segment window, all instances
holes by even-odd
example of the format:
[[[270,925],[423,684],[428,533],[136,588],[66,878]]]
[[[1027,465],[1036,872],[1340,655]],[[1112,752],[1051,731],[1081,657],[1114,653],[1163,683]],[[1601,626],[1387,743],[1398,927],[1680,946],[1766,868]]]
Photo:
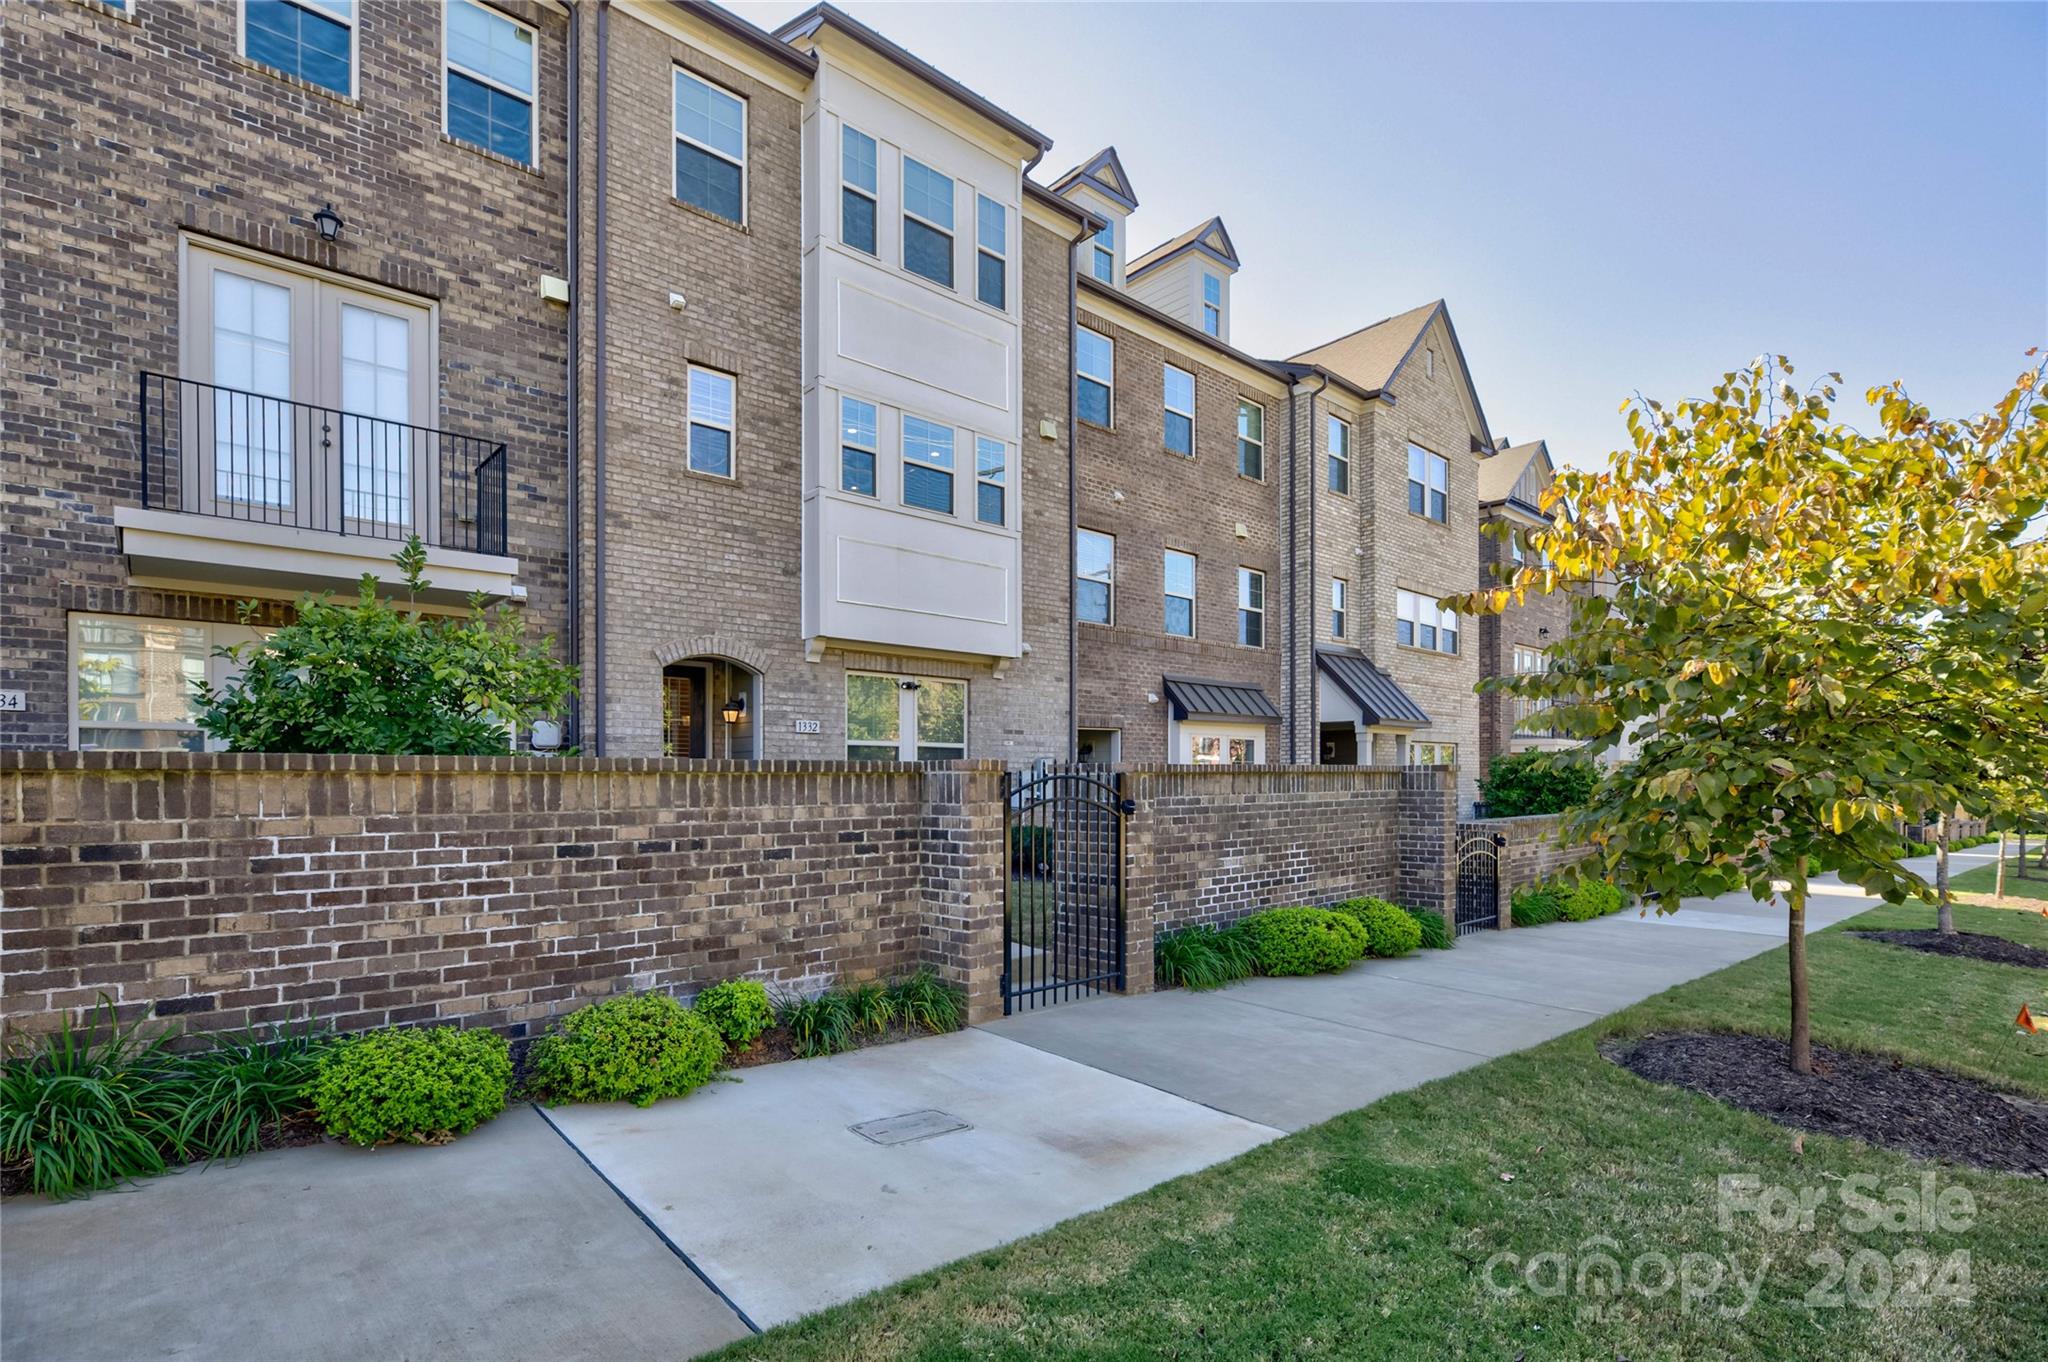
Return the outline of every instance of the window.
[[[1092,272],[1097,280],[1104,283],[1114,283],[1115,218],[1106,219],[1105,226],[1091,238]]]
[[[954,216],[954,183],[948,177],[906,156],[903,163],[904,268],[950,289],[954,282],[953,240]]]
[[[1242,476],[1263,480],[1263,407],[1255,403],[1241,400],[1238,405],[1238,470]]]
[[[1513,666],[1516,677],[1543,673],[1549,670],[1549,661],[1543,649],[1516,644],[1513,649]],[[1517,695],[1514,699],[1514,717],[1516,730],[1527,732],[1522,725],[1547,707],[1542,699]],[[1557,731],[1554,727],[1548,731],[1554,736]]]
[[[675,192],[677,199],[736,223],[744,222],[744,178],[747,110],[743,100],[678,68],[675,73],[674,129],[676,140]]]
[[[1442,523],[1448,523],[1448,462],[1445,458],[1411,443],[1409,448],[1408,493],[1409,511]]]
[[[1418,766],[1456,766],[1456,743],[1411,740],[1408,744],[1408,764]]]
[[[951,515],[954,511],[955,432],[951,427],[905,413],[902,422],[903,504]]]
[[[878,415],[876,405],[843,395],[841,399],[841,490],[875,497],[878,442]]]
[[[688,372],[688,466],[692,471],[722,477],[733,476],[733,439],[735,424],[735,380],[729,375],[691,365]]]
[[[977,486],[976,519],[982,523],[997,526],[1006,526],[1007,446],[999,440],[976,436]]]
[[[1086,328],[1077,328],[1075,350],[1078,381],[1077,394],[1079,416],[1082,421],[1108,428],[1113,424],[1114,346],[1110,339]]]
[[[1525,552],[1521,531],[1515,530],[1509,538],[1509,552],[1512,563],[1519,566],[1525,563]]]
[[[469,0],[451,0],[445,10],[445,128],[452,138],[531,166],[537,162],[534,111],[537,63],[535,30]]]
[[[849,126],[842,126],[842,159],[841,230],[843,244],[871,255],[877,255],[877,147],[873,138]]]
[[[1007,307],[1007,213],[1003,205],[977,194],[977,298],[986,305],[1001,310]]]
[[[1252,647],[1263,647],[1264,574],[1256,570],[1240,567],[1239,572],[1238,595],[1238,643]]]
[[[1427,377],[1431,378],[1435,377],[1435,353],[1433,348],[1427,346],[1425,350],[1426,362],[1425,370]]]
[[[81,750],[162,749],[206,750],[209,742],[194,724],[193,685],[200,680],[221,688],[240,671],[231,659],[215,656],[215,649],[258,639],[258,631],[242,626],[132,617],[73,614],[70,618],[73,701],[74,746]]]
[[[1217,276],[1205,273],[1203,277],[1203,295],[1202,328],[1208,335],[1220,337],[1221,300],[1221,281]]]
[[[851,673],[847,675],[847,756],[849,760],[918,761],[958,760],[965,756],[965,719],[967,684],[963,681]]]
[[[1238,726],[1189,726],[1183,729],[1185,749],[1184,762],[1203,765],[1249,765],[1258,763],[1262,740],[1259,730]]]
[[[1079,621],[1107,625],[1113,623],[1113,594],[1115,543],[1114,536],[1086,529],[1077,529],[1076,535],[1076,616]]]
[[[1434,600],[1418,593],[1402,590],[1397,592],[1397,642],[1405,646],[1449,654],[1458,653],[1459,622],[1455,612],[1439,608]]]
[[[1333,416],[1327,421],[1328,485],[1331,492],[1349,495],[1350,445],[1350,427],[1347,422]]]
[[[1341,639],[1346,635],[1346,615],[1348,584],[1345,579],[1333,578],[1331,594],[1331,623],[1330,630],[1332,638]]]
[[[344,96],[353,94],[354,0],[245,0],[243,11],[243,54],[250,59]]]
[[[1170,364],[1164,366],[1164,446],[1167,451],[1187,457],[1193,457],[1194,376]]]
[[[1169,549],[1164,551],[1163,568],[1164,592],[1164,630],[1167,635],[1188,638],[1196,637],[1196,610],[1197,558],[1193,555]]]

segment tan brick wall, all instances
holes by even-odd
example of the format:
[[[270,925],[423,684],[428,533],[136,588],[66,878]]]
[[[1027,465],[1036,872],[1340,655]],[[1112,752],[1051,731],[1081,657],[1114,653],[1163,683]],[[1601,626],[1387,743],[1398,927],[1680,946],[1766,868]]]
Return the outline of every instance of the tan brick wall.
[[[1562,820],[1558,814],[1463,821],[1456,826],[1460,840],[1473,835],[1499,835],[1507,839],[1500,850],[1498,878],[1503,905],[1517,889],[1543,881],[1589,857],[1594,849],[1588,844],[1564,845],[1560,838]]]
[[[135,3],[131,18],[70,0],[8,6],[0,62],[9,113],[0,132],[0,194],[7,202],[8,243],[0,270],[0,454],[11,468],[0,561],[0,687],[25,691],[27,712],[0,716],[0,748],[63,747],[68,740],[67,611],[92,610],[214,620],[232,619],[231,593],[188,595],[131,588],[111,514],[141,504],[137,374],[178,374],[180,230],[410,292],[439,306],[438,426],[509,443],[509,532],[533,630],[562,631],[566,606],[564,522],[566,312],[539,297],[539,275],[566,273],[565,17],[555,6],[512,0],[502,6],[540,32],[539,168],[531,171],[452,142],[442,136],[440,7],[374,0],[360,5],[357,99],[340,99],[241,59],[236,44],[236,4]],[[320,244],[309,215],[329,199],[348,223],[337,246]]]
[[[1512,676],[1515,645],[1546,649],[1563,638],[1570,626],[1572,597],[1563,593],[1531,593],[1522,605],[1511,605],[1498,615],[1483,616],[1477,621],[1480,646],[1480,673],[1482,677]],[[1560,746],[1560,742],[1523,735],[1518,746],[1514,726],[1514,696],[1489,692],[1479,697],[1480,723],[1479,774],[1483,776],[1494,758],[1529,746]],[[1493,587],[1512,566],[1508,543],[1483,532],[1479,538],[1479,587]]]

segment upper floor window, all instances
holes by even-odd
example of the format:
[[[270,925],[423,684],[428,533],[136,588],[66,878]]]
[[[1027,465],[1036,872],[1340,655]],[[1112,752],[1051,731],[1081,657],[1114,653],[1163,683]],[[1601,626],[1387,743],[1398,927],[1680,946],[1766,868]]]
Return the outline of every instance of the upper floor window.
[[[537,162],[534,110],[537,66],[536,31],[470,0],[451,0],[445,9],[446,129],[450,137],[530,166]]]
[[[1115,218],[1110,218],[1091,240],[1092,271],[1095,278],[1104,283],[1114,283]]]
[[[976,441],[976,517],[981,523],[1003,527],[1006,523],[1007,446],[999,440],[977,436]]]
[[[1346,636],[1348,583],[1345,579],[1332,578],[1330,635],[1335,639],[1342,639]]]
[[[907,156],[903,160],[904,268],[950,289],[954,283],[953,235],[954,225],[954,180]]]
[[[868,496],[875,496],[878,446],[878,414],[875,404],[842,395],[841,402],[841,490]]]
[[[1238,641],[1242,646],[1263,647],[1263,628],[1265,575],[1257,570],[1241,567],[1239,571],[1239,616]]]
[[[1349,472],[1351,464],[1350,435],[1352,430],[1347,422],[1332,416],[1327,423],[1328,485],[1331,492],[1349,495]]]
[[[906,414],[902,418],[903,498],[904,504],[951,515],[954,511],[955,432],[952,427]]]
[[[844,244],[872,255],[877,255],[877,146],[873,138],[849,126],[842,126],[842,156],[841,231]]]
[[[1408,505],[1411,512],[1445,524],[1448,520],[1448,460],[1417,445],[1409,444]]]
[[[1425,367],[1426,377],[1434,378],[1436,369],[1434,349],[1426,347],[1425,353],[1426,357],[1426,363]]]
[[[353,95],[355,0],[243,0],[243,54],[253,60],[344,96]]]
[[[1110,338],[1085,328],[1077,328],[1075,344],[1078,412],[1082,421],[1106,428],[1113,424],[1114,344]]]
[[[1211,336],[1220,336],[1221,302],[1221,281],[1217,276],[1204,273],[1203,278],[1203,297],[1202,326],[1204,331]]]
[[[1238,470],[1242,476],[1263,480],[1263,407],[1253,402],[1240,400],[1238,407]]]
[[[691,365],[688,372],[688,465],[692,471],[725,477],[733,476],[733,443],[735,423],[735,381],[731,375]]]
[[[1523,565],[1525,561],[1525,550],[1521,532],[1517,530],[1510,535],[1508,543],[1510,557],[1513,564],[1517,566]]]
[[[1092,530],[1076,529],[1076,618],[1081,621],[1107,625],[1113,623],[1113,596],[1115,541],[1113,536]]]
[[[736,223],[745,221],[746,102],[678,68],[675,73],[674,129],[676,140],[676,198]]]
[[[1164,366],[1164,447],[1168,452],[1193,457],[1193,425],[1195,398],[1194,375],[1169,364]]]
[[[1197,558],[1193,555],[1167,548],[1163,557],[1164,632],[1171,636],[1193,638],[1196,634],[1196,609]]]
[[[1402,645],[1449,654],[1457,654],[1459,627],[1456,612],[1439,608],[1432,598],[1402,589],[1397,592],[1397,642]]]
[[[983,303],[998,310],[1006,309],[1007,287],[1007,213],[1002,205],[984,196],[977,195],[977,269],[976,286],[977,298]]]

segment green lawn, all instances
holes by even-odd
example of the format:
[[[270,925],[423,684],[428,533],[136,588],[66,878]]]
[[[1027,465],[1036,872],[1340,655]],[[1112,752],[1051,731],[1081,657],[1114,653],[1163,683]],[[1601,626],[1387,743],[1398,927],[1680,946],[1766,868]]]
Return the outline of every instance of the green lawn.
[[[1800,1154],[1785,1128],[1686,1092],[1652,1086],[1601,1058],[1595,1044],[1613,1034],[1710,1025],[1772,1032],[1782,1026],[1786,992],[1782,948],[1659,996],[1585,1030],[1365,1108],[1003,1249],[985,1253],[733,1347],[728,1358],[906,1359],[1211,1358],[1589,1359],[1764,1358],[2040,1358],[2048,1328],[2048,1182],[1921,1163],[1856,1143],[1809,1135]],[[2048,1014],[2048,972],[1923,955],[1833,931],[1810,942],[1816,1039],[1827,1046],[1887,1049],[2048,1098],[2048,1034],[2018,1039],[2009,1023],[2023,1001]],[[1651,1287],[1689,1253],[1701,1288],[1730,1256],[1751,1279],[1769,1254],[1754,1305],[1740,1317],[1732,1278],[1687,1308],[1679,1294],[1496,1294],[1483,1276],[1491,1258],[1565,1253],[1574,1271],[1594,1252],[1637,1263]],[[1924,1171],[1975,1199],[1969,1227],[1860,1231],[1845,1222],[1840,1179],[1858,1173],[1879,1179],[1873,1194],[1917,1186]],[[1748,1215],[1717,1225],[1717,1177],[1745,1172],[1771,1185],[1824,1194],[1811,1230],[1775,1232]],[[1973,1300],[1910,1306],[1880,1287],[1901,1253],[1924,1252],[1938,1262],[1966,1249]],[[1958,905],[1958,926],[2048,946],[2048,920]],[[1828,1253],[1863,1265],[1840,1307],[1807,1308],[1806,1293],[1826,1286]],[[1929,908],[1875,909],[1854,926],[1926,926]]]
[[[2006,897],[2048,901],[2048,874],[2036,869],[2028,879],[2017,875],[2016,848],[2009,846],[2005,890]],[[1951,880],[1951,888],[1955,891],[1990,895],[1996,890],[1996,863],[1956,873]],[[2033,863],[2038,857],[2037,842],[2030,838],[2028,861]]]

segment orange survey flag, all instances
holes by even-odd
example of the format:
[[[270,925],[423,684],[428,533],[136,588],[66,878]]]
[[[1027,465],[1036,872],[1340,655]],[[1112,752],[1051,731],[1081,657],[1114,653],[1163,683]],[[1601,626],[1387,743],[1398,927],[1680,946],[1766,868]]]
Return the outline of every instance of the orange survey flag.
[[[2030,1033],[2037,1033],[2041,1028],[2032,1016],[2028,1007],[2024,1003],[2016,1019],[2016,1026]]]

